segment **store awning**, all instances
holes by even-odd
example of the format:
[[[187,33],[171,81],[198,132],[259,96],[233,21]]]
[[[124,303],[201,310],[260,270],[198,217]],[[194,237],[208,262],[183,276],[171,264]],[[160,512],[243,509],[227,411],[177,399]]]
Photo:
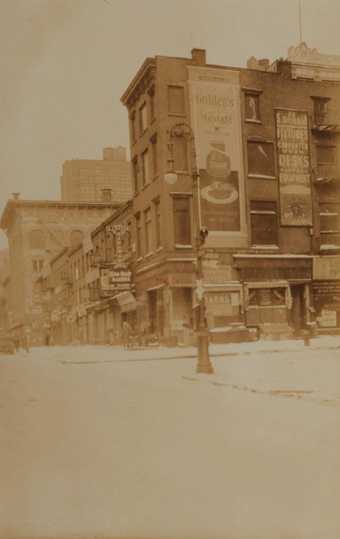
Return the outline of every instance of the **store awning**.
[[[117,300],[117,301],[122,312],[126,312],[135,311],[137,308],[137,303],[136,299],[132,293],[128,291],[125,291],[115,296],[114,299]]]

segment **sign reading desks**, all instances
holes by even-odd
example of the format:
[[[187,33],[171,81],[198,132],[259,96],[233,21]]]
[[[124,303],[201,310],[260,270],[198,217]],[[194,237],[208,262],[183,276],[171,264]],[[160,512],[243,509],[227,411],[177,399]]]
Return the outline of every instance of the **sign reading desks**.
[[[111,296],[113,293],[123,291],[129,291],[131,287],[131,272],[125,269],[105,268],[100,268],[100,280],[101,294],[105,296]]]
[[[312,226],[312,199],[310,169],[308,113],[303,111],[285,110],[276,110],[276,132],[279,172],[279,181],[281,212],[281,224],[292,226]]]

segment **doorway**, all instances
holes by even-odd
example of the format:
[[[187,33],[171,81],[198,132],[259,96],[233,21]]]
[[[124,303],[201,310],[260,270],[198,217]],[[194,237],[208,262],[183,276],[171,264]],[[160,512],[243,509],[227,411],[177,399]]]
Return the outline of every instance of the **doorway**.
[[[292,305],[290,316],[290,324],[292,328],[296,331],[300,330],[304,327],[305,323],[305,298],[304,291],[305,285],[291,285]]]

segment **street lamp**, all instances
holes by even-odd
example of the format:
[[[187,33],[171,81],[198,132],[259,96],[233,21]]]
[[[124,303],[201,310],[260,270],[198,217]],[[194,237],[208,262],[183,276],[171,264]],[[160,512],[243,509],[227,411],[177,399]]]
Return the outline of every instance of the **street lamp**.
[[[197,333],[198,358],[196,372],[211,375],[214,371],[209,355],[209,333],[205,311],[205,305],[203,281],[203,246],[208,234],[208,229],[202,226],[200,195],[200,178],[197,168],[194,136],[193,131],[190,125],[184,122],[175,124],[168,132],[169,140],[168,148],[169,150],[169,169],[164,178],[167,184],[173,185],[177,181],[178,177],[175,171],[174,162],[174,141],[179,138],[183,138],[189,142],[191,172],[193,184],[193,190],[194,210],[193,215],[194,219],[196,264],[195,265],[196,287],[195,291],[198,304],[198,319],[196,327]]]

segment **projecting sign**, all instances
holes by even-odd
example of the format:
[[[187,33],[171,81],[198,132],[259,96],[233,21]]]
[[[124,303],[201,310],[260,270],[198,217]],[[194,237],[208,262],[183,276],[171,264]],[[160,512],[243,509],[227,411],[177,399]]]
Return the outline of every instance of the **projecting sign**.
[[[123,291],[130,290],[131,286],[131,272],[127,270],[121,270],[110,268],[100,268],[100,278],[101,292],[106,295],[110,295],[117,291]]]
[[[312,226],[312,199],[310,169],[308,116],[307,112],[286,110],[276,110],[276,133],[279,174],[279,180],[281,215],[281,224],[293,226]]]

